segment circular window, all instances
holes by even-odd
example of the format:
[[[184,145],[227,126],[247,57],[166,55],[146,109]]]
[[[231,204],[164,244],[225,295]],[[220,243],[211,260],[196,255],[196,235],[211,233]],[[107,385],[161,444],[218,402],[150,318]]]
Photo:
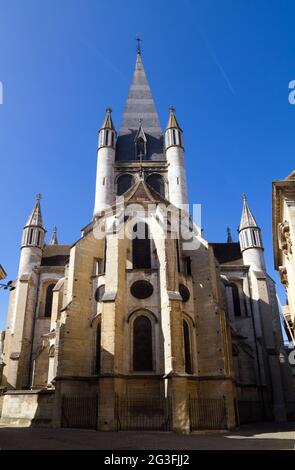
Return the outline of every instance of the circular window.
[[[140,299],[145,299],[151,296],[153,292],[153,287],[151,283],[147,281],[143,280],[140,280],[133,283],[130,290],[132,295],[137,298]]]
[[[102,285],[98,287],[95,292],[95,299],[97,302],[101,302],[104,294],[105,292],[105,285]]]
[[[186,302],[188,301],[190,297],[190,293],[188,288],[185,285],[181,284],[179,286],[179,292],[181,296],[183,301]]]

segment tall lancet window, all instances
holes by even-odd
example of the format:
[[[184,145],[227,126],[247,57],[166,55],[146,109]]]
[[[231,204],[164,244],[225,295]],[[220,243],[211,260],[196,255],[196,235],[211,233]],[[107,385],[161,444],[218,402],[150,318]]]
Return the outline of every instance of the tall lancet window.
[[[138,222],[140,223],[135,224],[133,228],[132,253],[133,264],[133,268],[140,268],[147,269],[151,268],[151,246],[150,233],[149,228],[147,224],[142,222]]]
[[[144,371],[148,372],[153,370],[153,362],[152,339],[152,325],[150,320],[147,316],[141,315],[134,320],[133,325],[133,371]]]
[[[97,325],[96,336],[96,348],[95,367],[95,373],[100,373],[101,369],[101,321],[100,319]]]
[[[190,338],[189,327],[188,323],[184,320],[183,321],[183,330],[184,350],[185,368],[185,372],[188,374],[192,374],[192,368],[191,353]]]
[[[45,317],[51,317],[52,306],[53,300],[53,290],[55,286],[55,284],[50,284],[47,288],[46,292],[45,309]]]
[[[144,159],[146,152],[146,148],[145,143],[143,139],[144,138],[139,138],[136,143],[137,160],[138,159]]]

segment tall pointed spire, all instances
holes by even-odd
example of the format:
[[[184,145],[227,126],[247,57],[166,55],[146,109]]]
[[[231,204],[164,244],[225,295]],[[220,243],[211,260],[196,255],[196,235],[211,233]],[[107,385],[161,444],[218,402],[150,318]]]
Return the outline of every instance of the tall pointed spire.
[[[135,136],[138,130],[138,123],[141,118],[147,139],[147,158],[154,160],[163,160],[163,139],[162,132],[158,115],[148,82],[144,69],[142,59],[142,54],[140,45],[137,50],[137,54],[135,68],[124,112],[119,135],[117,142],[116,160],[135,160],[134,142]]]
[[[42,216],[41,211],[41,204],[40,206],[41,195],[39,192],[36,197],[36,202],[32,211],[24,227],[33,226],[44,228]]]
[[[56,245],[58,244],[57,235],[57,228],[58,227],[54,226],[52,236],[49,244],[52,245]]]
[[[248,205],[247,198],[244,192],[242,196],[243,200],[243,207],[239,230],[243,230],[243,229],[251,227],[258,227],[258,226],[252,213]]]
[[[231,231],[230,227],[227,227],[227,243],[233,243],[232,234],[231,236]]]

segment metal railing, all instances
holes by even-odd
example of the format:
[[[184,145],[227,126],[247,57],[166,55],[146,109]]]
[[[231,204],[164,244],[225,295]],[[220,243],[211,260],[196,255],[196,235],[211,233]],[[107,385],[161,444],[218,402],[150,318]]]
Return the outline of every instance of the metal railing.
[[[193,398],[189,397],[189,404],[190,420],[191,430],[214,429],[226,429],[227,425],[227,415],[225,397],[214,399]]]
[[[98,395],[90,396],[72,396],[62,395],[62,415],[61,426],[66,428],[97,429],[98,405]]]
[[[170,430],[170,399],[158,397],[158,399],[146,398],[136,398],[124,396],[118,396],[117,394],[116,399],[115,412],[117,424],[117,430],[159,430],[166,431]]]

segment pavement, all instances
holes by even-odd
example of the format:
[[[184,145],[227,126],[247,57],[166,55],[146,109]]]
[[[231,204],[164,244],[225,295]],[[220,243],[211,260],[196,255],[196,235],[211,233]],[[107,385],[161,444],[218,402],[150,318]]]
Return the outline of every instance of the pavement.
[[[260,423],[254,425],[242,426],[239,430],[232,432],[221,431],[194,432],[189,435],[180,435],[170,432],[158,432],[148,431],[144,432],[132,431],[110,432],[100,432],[89,430],[74,429],[30,428],[24,428],[0,426],[0,450],[36,450],[40,449],[47,450],[126,450],[214,450],[295,450],[295,423]]]

